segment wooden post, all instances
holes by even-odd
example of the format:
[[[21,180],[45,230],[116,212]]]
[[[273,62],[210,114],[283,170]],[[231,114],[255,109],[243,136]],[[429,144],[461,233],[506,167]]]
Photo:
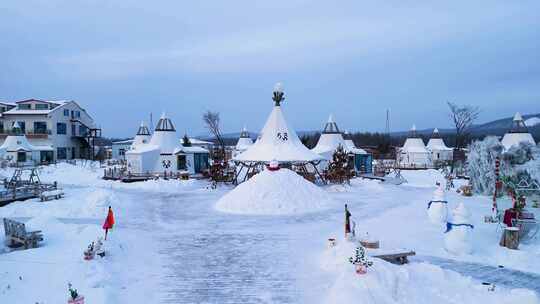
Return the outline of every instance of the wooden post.
[[[350,221],[350,219],[351,213],[348,211],[347,204],[345,204],[345,238],[347,238],[351,232]]]
[[[503,233],[501,237],[500,246],[506,247],[510,249],[514,249],[517,250],[519,245],[519,228],[517,227],[506,227],[503,231]]]

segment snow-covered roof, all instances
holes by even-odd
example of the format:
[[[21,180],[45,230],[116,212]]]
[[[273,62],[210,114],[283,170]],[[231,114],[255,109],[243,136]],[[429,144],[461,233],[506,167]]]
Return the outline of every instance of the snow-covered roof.
[[[173,154],[176,148],[180,146],[179,138],[177,136],[176,131],[172,122],[164,113],[160,119],[150,140],[149,145],[155,146],[159,147],[161,154]]]
[[[24,152],[39,151],[39,149],[29,143],[25,135],[21,131],[20,124],[16,121],[13,125],[12,132],[13,133],[7,136],[4,142],[0,147],[0,152]]]
[[[440,134],[437,128],[435,128],[431,137],[428,142],[427,147],[430,150],[436,150],[441,151],[445,150],[449,151],[454,149],[447,147],[440,135]]]
[[[315,147],[311,151],[323,156],[328,159],[334,152],[339,146],[346,150],[347,146],[343,137],[339,130],[335,121],[334,120],[332,115],[330,115],[328,120],[322,133]]]
[[[186,153],[184,154],[199,153],[209,153],[209,151],[208,150],[201,147],[195,146],[187,146],[189,147],[180,146],[174,150],[173,154]]]
[[[189,139],[193,146],[194,145],[213,145],[213,142],[206,141],[195,138],[191,138],[191,136]]]
[[[150,132],[148,128],[143,121],[141,123],[138,130],[136,135],[133,140],[132,144],[132,148],[134,148],[140,145],[147,144],[149,143],[151,137]]]
[[[133,147],[135,148],[125,152],[127,153],[125,154],[141,154],[146,153],[152,151],[157,151],[161,153],[162,153],[159,146],[148,144],[142,144],[144,145],[140,145]]]
[[[510,149],[512,146],[516,146],[521,142],[527,142],[533,144],[531,145],[536,145],[534,139],[530,133],[506,133],[502,139],[501,142],[503,146],[504,146],[506,150]]]
[[[410,137],[408,138],[407,138],[401,150],[402,153],[429,153],[425,146],[423,141],[421,138],[415,137]]]
[[[512,146],[516,146],[521,142],[527,142],[533,144],[531,145],[536,145],[533,137],[528,131],[527,127],[520,113],[518,111],[514,117],[512,122],[512,126],[510,130],[505,134],[501,141],[506,150],[510,149]]]
[[[53,107],[55,108],[42,110],[30,109],[20,109],[16,107],[7,111],[1,114],[14,115],[45,115],[57,110],[59,107],[71,102],[67,100],[45,100],[30,99],[14,102],[17,104],[32,102],[53,104],[57,106]],[[81,108],[83,111],[85,110]]]
[[[134,139],[126,139],[128,140],[113,141],[112,144],[115,145],[115,144],[118,145],[131,145],[133,143]]]
[[[345,141],[346,147],[346,151],[350,153],[357,154],[369,154],[367,151],[361,148],[356,147],[352,139],[346,139]]]
[[[321,156],[311,151],[302,144],[296,132],[288,126],[281,109],[282,95],[281,87],[276,88],[280,90],[274,91],[274,98],[275,104],[261,132],[260,138],[244,152],[232,158],[238,161],[250,161],[254,162],[258,161],[265,162],[269,162],[273,160],[280,162],[306,162],[320,160],[324,159]]]

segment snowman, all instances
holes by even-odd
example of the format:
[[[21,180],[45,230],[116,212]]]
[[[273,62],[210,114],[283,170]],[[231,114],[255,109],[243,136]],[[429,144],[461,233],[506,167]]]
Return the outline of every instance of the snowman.
[[[437,187],[433,194],[432,200],[428,204],[428,208],[427,210],[429,219],[433,224],[437,224],[446,223],[448,214],[447,207],[447,202],[445,196],[445,192],[442,186],[437,182]]]
[[[447,224],[447,229],[445,233],[445,249],[449,252],[456,255],[469,254],[472,252],[472,233],[474,226],[470,224],[469,218],[469,214],[463,203],[460,203],[452,212],[452,219]]]

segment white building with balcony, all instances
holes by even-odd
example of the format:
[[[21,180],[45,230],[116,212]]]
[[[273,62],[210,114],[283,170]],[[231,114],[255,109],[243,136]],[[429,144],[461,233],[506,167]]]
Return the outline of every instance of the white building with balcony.
[[[97,128],[91,116],[76,101],[48,101],[33,99],[29,99],[12,103],[0,103],[0,146],[4,143],[12,131],[13,127],[17,122],[19,131],[26,139],[30,145],[38,147],[50,147],[50,149],[44,149],[35,157],[34,162],[51,162],[59,160],[82,158],[92,158],[97,151],[94,145],[94,139],[101,136],[101,130]]]

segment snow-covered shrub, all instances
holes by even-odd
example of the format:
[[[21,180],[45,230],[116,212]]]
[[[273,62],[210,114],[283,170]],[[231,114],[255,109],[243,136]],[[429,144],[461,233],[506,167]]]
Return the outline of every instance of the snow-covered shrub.
[[[494,193],[496,175],[495,177],[495,164],[496,158],[501,156],[504,148],[497,138],[491,136],[479,141],[474,141],[469,147],[469,152],[467,160],[467,170],[470,177],[474,192],[485,194],[490,194]],[[507,174],[510,169],[507,163],[501,158],[500,171],[502,176]]]

